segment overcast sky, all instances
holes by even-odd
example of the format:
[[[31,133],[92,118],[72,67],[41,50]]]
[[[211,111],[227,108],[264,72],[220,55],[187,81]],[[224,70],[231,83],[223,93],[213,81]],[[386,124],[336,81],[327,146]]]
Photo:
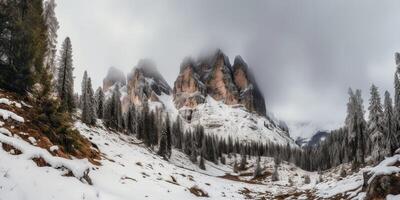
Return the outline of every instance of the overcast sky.
[[[58,0],[57,16],[60,23],[59,44],[66,36],[70,36],[73,45],[76,90],[80,91],[80,84],[83,71],[87,69],[96,87],[100,85],[110,66],[115,66],[127,73],[135,66],[140,58],[152,58],[171,86],[177,76],[180,64],[184,57],[190,55],[195,56],[206,49],[220,48],[233,60],[234,56],[240,54],[253,70],[266,99],[267,109],[286,121],[311,121],[321,124],[339,124],[344,122],[348,87],[363,89],[365,108],[367,108],[370,84],[375,83],[383,94],[384,90],[392,92],[393,76],[395,70],[394,51],[400,51],[400,1],[368,1],[364,0],[356,1],[345,0],[341,1],[295,1],[287,0],[265,1],[244,1],[240,0],[198,1],[187,0],[175,1],[95,0]]]

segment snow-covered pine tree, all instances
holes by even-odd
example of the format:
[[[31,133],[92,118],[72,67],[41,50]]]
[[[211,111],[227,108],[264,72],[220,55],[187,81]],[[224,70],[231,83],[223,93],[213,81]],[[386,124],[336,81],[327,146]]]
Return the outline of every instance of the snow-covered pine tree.
[[[81,98],[82,114],[81,118],[84,123],[92,125],[95,124],[96,120],[96,115],[95,110],[93,88],[92,90],[91,80],[88,76],[86,71],[85,71],[82,83],[82,93]]]
[[[59,60],[58,59],[59,65],[58,70],[57,89],[59,97],[61,101],[61,105],[63,110],[70,112],[74,112],[73,111],[75,107],[73,93],[74,95],[73,88],[73,72],[72,47],[71,42],[69,37],[67,37],[64,41],[61,48]]]
[[[56,6],[55,0],[48,0],[44,2],[44,4],[43,17],[47,27],[47,51],[45,55],[45,61],[44,59],[45,66],[54,79],[55,79],[56,71],[56,65],[55,61],[57,49],[56,50],[57,42],[57,32],[59,28],[59,24],[55,14],[55,10]]]
[[[385,139],[386,147],[386,156],[388,156],[392,155],[397,148],[398,146],[398,142],[395,134],[394,125],[394,116],[393,109],[392,100],[388,91],[385,92],[384,106],[384,110],[383,123]]]
[[[383,132],[383,113],[382,109],[381,100],[378,89],[375,85],[371,85],[370,94],[369,112],[368,131],[369,135],[368,150],[368,154],[371,153],[372,159],[376,161],[380,161],[384,157],[386,148],[385,149],[385,144]]]
[[[95,95],[95,106],[96,114],[99,119],[102,119],[103,117],[104,106],[105,100],[105,96],[103,92],[101,87],[100,87],[96,90]]]
[[[89,123],[93,125],[94,124],[96,123],[96,117],[95,106],[94,91],[92,87],[91,78],[88,78],[87,83],[87,95],[89,118]]]
[[[397,67],[394,78],[394,90],[395,88],[394,95],[394,105],[393,109],[394,113],[394,129],[395,133],[394,134],[396,137],[397,141],[400,141],[400,82],[399,78],[400,70],[400,55],[399,53],[395,53],[395,59]]]
[[[83,110],[84,108],[84,100],[82,100],[86,98],[87,86],[88,75],[86,70],[85,69],[81,84],[81,95],[79,104],[79,108]]]
[[[365,149],[365,135],[366,123],[364,117],[364,112],[362,103],[363,103],[361,96],[361,90],[356,90],[355,94],[352,89],[349,89],[349,101],[347,105],[347,115],[345,124],[348,132],[347,137],[348,144],[347,144],[349,155],[350,160],[354,162],[353,163],[354,168],[358,168],[359,164],[364,163]]]
[[[162,156],[165,160],[168,160],[167,143],[166,132],[165,128],[164,128],[161,133],[160,138],[159,146],[158,155]]]

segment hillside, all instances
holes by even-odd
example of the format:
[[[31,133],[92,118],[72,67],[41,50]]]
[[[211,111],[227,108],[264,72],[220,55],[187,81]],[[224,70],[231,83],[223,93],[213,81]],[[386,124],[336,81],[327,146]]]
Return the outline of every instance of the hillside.
[[[24,199],[28,197],[32,199],[98,199],[142,199],[196,199],[200,196],[206,196],[212,199],[282,199],[292,197],[303,199],[317,198],[336,199],[341,196],[347,198],[366,195],[362,191],[372,191],[368,185],[378,177],[395,173],[400,171],[398,155],[385,160],[375,168],[368,167],[356,173],[340,178],[339,173],[340,167],[323,172],[320,176],[317,172],[306,172],[287,162],[283,162],[278,166],[279,181],[271,181],[274,168],[273,158],[261,157],[262,171],[262,177],[254,179],[253,174],[255,167],[255,157],[249,158],[244,171],[235,172],[235,163],[240,161],[240,155],[229,155],[225,164],[216,165],[211,162],[206,161],[206,170],[201,170],[197,165],[192,163],[186,155],[174,149],[171,158],[167,161],[156,155],[152,149],[145,146],[138,140],[133,137],[106,129],[99,120],[97,126],[89,127],[78,121],[74,122],[74,127],[92,144],[94,149],[100,153],[95,162],[90,162],[87,158],[68,157],[61,153],[62,149],[58,145],[42,146],[43,139],[34,139],[35,133],[29,131],[21,132],[33,126],[24,111],[18,109],[28,105],[23,102],[3,96],[1,101],[3,122],[1,124],[0,142],[2,146],[0,150],[0,199]],[[372,172],[371,179],[363,188],[363,172]],[[311,178],[309,184],[304,180],[307,175]]]

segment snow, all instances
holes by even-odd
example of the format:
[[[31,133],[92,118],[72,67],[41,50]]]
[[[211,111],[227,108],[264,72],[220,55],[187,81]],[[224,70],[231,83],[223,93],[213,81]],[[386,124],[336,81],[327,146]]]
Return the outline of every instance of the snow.
[[[17,157],[19,159],[30,160],[34,158],[43,158],[48,164],[54,168],[65,168],[71,171],[74,175],[74,176],[79,178],[83,176],[85,171],[89,169],[91,166],[87,159],[78,160],[78,159],[71,160],[59,157],[54,157],[46,150],[39,147],[35,147],[23,140],[16,138],[7,136],[0,134],[0,142],[8,144],[21,151],[23,153]],[[11,167],[12,165],[7,164]]]
[[[322,198],[328,198],[332,197],[336,195],[345,193],[348,191],[354,190],[361,187],[363,184],[363,180],[362,175],[363,174],[359,173],[358,174],[352,175],[342,180],[336,181],[338,180],[334,180],[321,183],[316,186],[317,191],[317,195]]]
[[[367,171],[371,174],[372,174],[371,178],[368,181],[369,184],[376,176],[385,175],[396,173],[399,173],[400,171],[400,167],[394,166],[393,166],[396,162],[400,162],[400,155],[398,154],[395,155],[387,158],[380,163],[376,166],[370,169],[366,170]]]
[[[390,194],[386,196],[386,200],[399,200],[400,199],[400,195],[392,195]]]
[[[12,105],[13,103],[17,108],[21,108],[22,107],[20,103],[13,101],[8,100],[10,99],[4,98],[0,98],[0,104]]]
[[[201,123],[205,129],[205,132],[209,134],[214,134],[226,138],[230,135],[233,139],[237,138],[243,142],[255,141],[264,143],[269,141],[276,144],[285,145],[289,143],[292,147],[298,147],[288,134],[272,124],[268,119],[255,113],[249,113],[242,105],[227,105],[221,101],[217,101],[207,95],[205,103],[198,105],[194,110],[190,125],[194,126]],[[188,108],[183,107],[178,111],[182,113]]]
[[[0,129],[0,133],[2,133],[8,135],[8,136],[12,136],[12,134],[8,129],[1,127]]]
[[[252,196],[270,194],[284,194],[290,189],[287,185],[287,177],[299,174],[294,180],[296,188],[310,188],[316,183],[312,181],[311,185],[303,185],[301,175],[308,174],[314,180],[317,173],[306,172],[288,164],[281,164],[279,171],[282,180],[273,184],[268,177],[262,184],[252,184],[220,178],[227,173],[234,174],[232,166],[235,158],[227,159],[228,165],[218,165],[206,161],[206,170],[199,169],[198,165],[192,163],[186,155],[179,151],[173,149],[171,158],[168,162],[156,155],[154,151],[144,146],[135,143],[141,142],[134,137],[108,131],[100,124],[96,127],[89,127],[77,121],[74,126],[87,138],[98,147],[102,155],[101,166],[94,166],[85,159],[81,160],[75,158],[71,160],[53,156],[45,149],[34,146],[18,137],[10,137],[0,134],[0,143],[10,144],[23,153],[19,155],[12,155],[0,148],[0,200],[13,199],[39,199],[43,200],[58,199],[62,200],[73,199],[109,199],[113,200],[144,199],[199,199],[189,192],[189,188],[196,186],[207,192],[211,199],[242,199],[246,197],[239,191],[250,187]],[[88,169],[93,185],[86,184],[73,177],[67,177],[63,176],[70,170],[77,177],[81,177]],[[37,167],[31,158],[38,158],[42,158],[52,167]],[[272,169],[273,163],[271,158],[260,158],[270,172]],[[251,171],[255,162],[255,158],[248,160]],[[239,176],[244,180],[250,180],[251,176]],[[52,146],[49,150],[54,151],[59,146]]]
[[[15,120],[19,122],[24,122],[24,118],[10,111],[2,109],[0,109],[0,117],[1,115],[3,119],[6,120],[10,117]]]
[[[48,149],[52,152],[60,150],[58,149],[60,148],[56,145],[52,146]]]
[[[36,139],[32,137],[28,137],[28,141],[29,140],[31,144],[36,145]]]

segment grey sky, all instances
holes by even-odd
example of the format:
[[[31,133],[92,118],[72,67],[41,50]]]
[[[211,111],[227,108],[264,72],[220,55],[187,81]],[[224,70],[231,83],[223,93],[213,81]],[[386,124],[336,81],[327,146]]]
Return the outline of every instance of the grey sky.
[[[314,121],[322,124],[343,122],[345,115],[348,87],[359,88],[363,90],[365,104],[368,102],[369,84],[374,83],[379,87],[381,94],[385,90],[392,91],[393,73],[395,69],[394,52],[400,50],[400,1],[347,1],[292,1],[288,0],[262,1],[221,0],[217,1],[195,1],[189,0],[173,1],[95,0],[58,0],[57,15],[60,22],[59,43],[68,35],[72,40],[76,81],[76,88],[79,92],[81,78],[84,70],[88,70],[95,86],[99,86],[109,66],[114,66],[128,72],[134,67],[140,58],[151,58],[156,62],[159,69],[166,79],[172,85],[178,73],[180,63],[186,55],[196,56],[201,50],[219,47],[229,56],[232,62],[235,55],[240,54],[253,70],[266,99],[268,109],[280,118],[290,121]]]

